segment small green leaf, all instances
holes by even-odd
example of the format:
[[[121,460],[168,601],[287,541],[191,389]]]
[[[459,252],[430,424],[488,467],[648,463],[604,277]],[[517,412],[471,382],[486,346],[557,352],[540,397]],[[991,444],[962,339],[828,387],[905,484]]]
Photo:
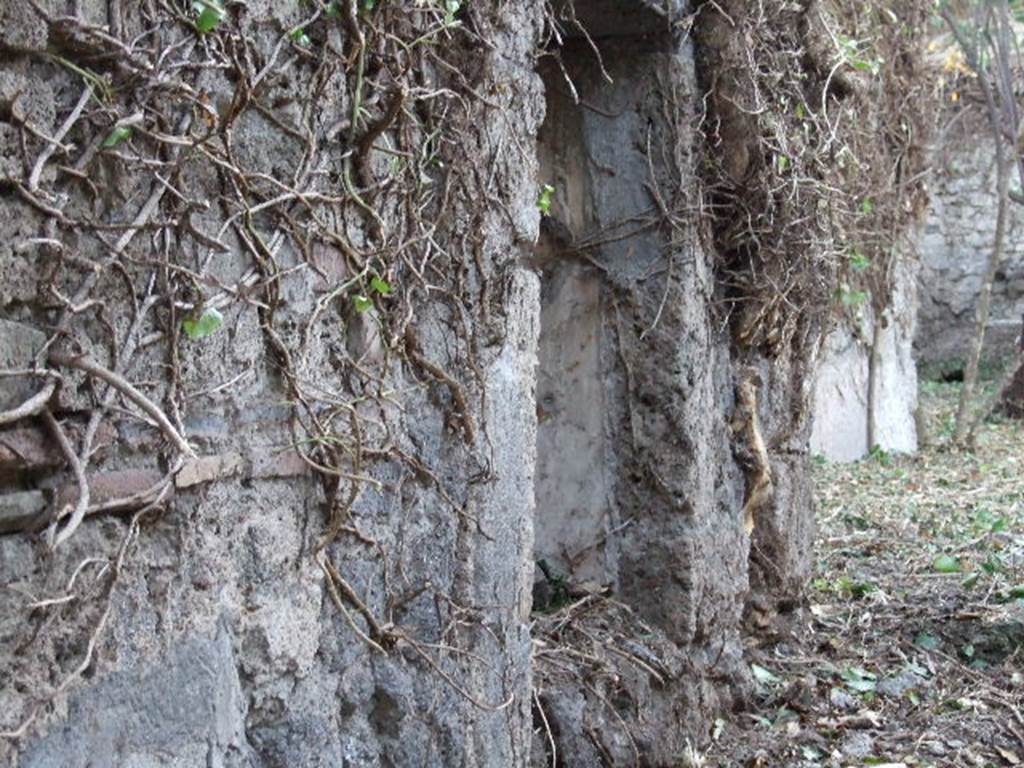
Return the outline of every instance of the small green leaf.
[[[871,260],[865,254],[858,250],[854,249],[848,257],[851,268],[856,272],[862,272],[868,269],[871,265]]]
[[[972,572],[965,577],[961,582],[961,587],[967,589],[973,588],[977,583],[979,579],[980,575],[978,572]]]
[[[842,671],[841,676],[845,679],[864,679],[873,680],[877,679],[877,675],[861,667],[847,667]]]
[[[870,214],[874,212],[875,208],[873,201],[870,197],[865,197],[861,202],[860,208],[862,213],[866,214]]]
[[[219,311],[213,308],[206,308],[198,318],[189,317],[184,320],[182,324],[183,329],[190,339],[195,340],[200,340],[210,335],[218,329],[223,323],[223,316]]]
[[[353,301],[357,312],[364,313],[373,307],[373,301],[364,295],[357,294],[353,296]]]
[[[215,0],[193,0],[192,5],[192,10],[198,14],[195,24],[196,30],[204,35],[214,30],[222,20],[225,14],[224,8]]]
[[[775,164],[777,172],[781,173],[786,171],[790,165],[790,161],[789,157],[782,155],[775,155]]]
[[[383,296],[389,296],[394,291],[391,285],[380,277],[375,276],[370,279],[370,286],[373,291]]]
[[[536,203],[537,207],[543,215],[549,215],[552,202],[552,197],[555,191],[554,187],[548,184],[543,184]]]
[[[941,645],[941,640],[936,636],[926,632],[921,632],[914,638],[914,645],[924,650],[937,650]]]
[[[949,574],[954,573],[959,573],[961,570],[960,562],[955,558],[949,555],[941,555],[936,557],[932,564],[933,568],[936,572]]]
[[[325,18],[338,18],[342,14],[338,0],[332,0],[328,4],[325,11]]]
[[[444,22],[446,26],[453,26],[458,23],[455,17],[461,6],[460,0],[445,0],[444,4],[445,10],[445,18]]]
[[[844,285],[839,288],[838,296],[843,306],[854,308],[862,305],[867,302],[869,297],[868,293],[862,290],[857,290],[849,288],[849,286]]]
[[[298,45],[304,47],[308,47],[312,44],[310,39],[302,27],[296,27],[289,32],[289,38]]]
[[[105,139],[102,144],[102,148],[110,148],[115,146],[125,140],[131,135],[132,131],[129,126],[119,125],[112,130]]]

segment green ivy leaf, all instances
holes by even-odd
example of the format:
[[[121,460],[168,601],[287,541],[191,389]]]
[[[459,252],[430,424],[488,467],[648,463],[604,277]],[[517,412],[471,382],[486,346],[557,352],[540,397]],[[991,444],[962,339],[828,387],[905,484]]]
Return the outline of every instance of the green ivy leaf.
[[[445,12],[445,26],[453,26],[458,23],[455,17],[461,6],[460,0],[445,0],[444,4]]]
[[[858,307],[866,303],[869,297],[865,291],[861,290],[855,290],[851,289],[847,286],[841,286],[839,293],[839,298],[842,304],[847,307]]]
[[[932,566],[935,571],[941,573],[959,573],[961,570],[960,562],[955,558],[949,555],[939,555],[933,562]]]
[[[549,215],[552,202],[552,197],[556,188],[548,184],[543,184],[536,203],[537,207],[543,215]]]
[[[182,324],[183,329],[190,339],[195,340],[200,340],[210,335],[218,329],[223,324],[223,316],[219,311],[213,308],[206,308],[198,318],[190,317],[185,319]]]
[[[364,313],[373,307],[373,303],[371,299],[361,294],[357,294],[353,296],[353,300],[356,311],[360,313]]]
[[[391,285],[380,277],[375,276],[370,279],[370,286],[373,291],[383,296],[388,296],[392,294],[393,290]]]
[[[935,650],[939,648],[941,644],[940,640],[937,636],[924,632],[920,632],[913,641],[916,646],[925,650]]]
[[[193,0],[192,5],[192,10],[198,14],[195,24],[196,30],[202,34],[206,34],[214,30],[224,18],[225,12],[224,8],[215,0]]]
[[[131,135],[132,131],[129,126],[119,125],[112,130],[105,139],[102,144],[102,148],[110,148],[115,146],[125,140]]]
[[[851,253],[849,257],[849,262],[852,269],[857,272],[862,272],[868,269],[871,265],[871,260],[864,254],[860,251],[855,249]]]
[[[311,44],[311,40],[302,27],[297,27],[289,32],[289,38],[298,45],[304,47],[309,47]]]
[[[873,692],[876,688],[876,684],[877,676],[869,671],[859,667],[847,667],[840,674],[846,685],[850,689],[860,693],[864,693]]]

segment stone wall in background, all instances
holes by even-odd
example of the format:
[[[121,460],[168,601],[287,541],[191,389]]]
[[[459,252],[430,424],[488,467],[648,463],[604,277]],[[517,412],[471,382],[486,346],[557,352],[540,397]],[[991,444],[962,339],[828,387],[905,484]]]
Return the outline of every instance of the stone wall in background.
[[[915,352],[923,370],[944,374],[960,368],[973,335],[974,313],[988,257],[993,245],[997,211],[994,148],[978,127],[961,119],[934,152],[931,188],[931,207],[921,244],[920,305]],[[994,282],[990,321],[987,329],[983,363],[994,364],[1007,356],[1019,331],[1024,299],[1024,207],[1013,204],[1010,209],[1005,258]],[[1018,185],[1017,178],[1011,177],[1011,187]]]

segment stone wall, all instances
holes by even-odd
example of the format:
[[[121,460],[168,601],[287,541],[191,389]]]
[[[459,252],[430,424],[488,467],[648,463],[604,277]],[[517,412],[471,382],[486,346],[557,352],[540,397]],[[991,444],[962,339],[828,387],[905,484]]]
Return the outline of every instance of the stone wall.
[[[911,453],[917,450],[916,414],[918,377],[912,348],[915,335],[918,260],[908,257],[898,263],[893,273],[894,285],[892,304],[881,315],[877,323],[872,307],[867,305],[845,314],[826,337],[818,356],[814,393],[814,424],[811,437],[811,450],[833,461],[855,461],[866,456],[874,446],[890,452]]]
[[[0,309],[6,321],[4,368],[44,368],[60,376],[59,393],[0,428],[0,512],[8,524],[0,546],[0,764],[24,766],[246,766],[523,765],[531,739],[530,622],[538,280],[525,265],[537,236],[534,137],[544,108],[532,57],[540,18],[525,2],[475,8],[465,20],[489,47],[455,43],[443,12],[414,15],[391,5],[353,26],[306,3],[232,3],[213,30],[199,34],[192,4],[6,1],[0,7]],[[55,549],[45,531],[53,513],[77,506],[82,486],[63,458],[54,423],[83,463],[89,495],[80,527]],[[424,34],[445,37],[444,55],[461,66],[417,60],[414,84],[387,67],[426,48],[390,49],[380,27],[411,44]],[[217,308],[223,323],[205,338],[189,338],[183,321]],[[472,101],[462,71],[483,79],[487,98]],[[50,378],[26,377],[29,393],[44,392]],[[79,371],[86,358],[118,378]],[[126,380],[154,409],[141,409]]]
[[[684,4],[639,3],[617,24],[602,3],[585,23],[601,33],[601,58],[577,29],[535,59],[544,10],[538,2],[465,3],[456,20],[441,6],[380,3],[354,20],[288,3],[231,4],[217,29],[198,35],[193,19],[147,4],[83,2],[45,18],[36,2],[17,0],[0,7],[0,127],[11,136],[0,169],[0,311],[20,342],[0,349],[5,367],[33,371],[27,388],[3,389],[0,409],[35,404],[0,425],[0,642],[0,763],[25,766],[521,766],[544,762],[551,742],[567,762],[669,765],[747,690],[740,629],[745,610],[763,620],[798,607],[810,566],[808,359],[815,329],[773,353],[737,343],[720,309],[719,256],[701,235],[698,56],[682,29]],[[222,326],[199,340],[182,330],[215,307]],[[84,498],[82,524],[59,546],[50,537]],[[536,193],[545,182],[556,186],[542,234]],[[72,471],[60,435],[67,438],[85,478]],[[556,599],[532,605],[547,585]]]
[[[921,245],[920,307],[915,352],[921,364],[940,374],[962,368],[974,334],[974,314],[983,275],[993,246],[997,208],[994,147],[986,137],[987,129],[976,114],[955,121],[933,150],[933,172],[930,183],[931,206]],[[1024,304],[1024,207],[1011,203],[1004,261],[996,276],[982,362],[997,364],[1011,353],[1014,339],[1019,335]],[[1013,172],[1011,188],[1019,182]]]

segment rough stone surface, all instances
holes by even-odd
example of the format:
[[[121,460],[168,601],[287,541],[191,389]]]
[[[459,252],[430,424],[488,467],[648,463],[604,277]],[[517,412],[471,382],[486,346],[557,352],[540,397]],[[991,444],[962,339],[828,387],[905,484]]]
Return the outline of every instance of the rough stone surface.
[[[816,374],[815,390],[814,423],[811,440],[811,450],[833,461],[847,462],[859,460],[869,452],[868,427],[869,350],[860,336],[856,336],[845,326],[840,326],[827,335]]]
[[[921,364],[942,374],[961,367],[968,354],[974,333],[976,302],[994,240],[997,207],[994,150],[985,134],[987,127],[977,125],[977,117],[957,121],[952,132],[933,151],[934,176],[930,186],[931,206],[921,245],[920,307],[916,351]],[[1024,313],[1024,207],[1010,203],[1004,262],[996,276],[982,362],[998,364],[1010,356]]]
[[[46,341],[46,335],[37,329],[22,324],[0,319],[0,369],[9,370],[24,370],[34,368],[36,354]],[[0,411],[16,408],[39,391],[43,385],[43,381],[37,378],[21,376],[14,377],[0,377]]]
[[[77,446],[100,402],[113,436],[89,460],[98,503],[110,503],[176,468],[173,497],[140,513],[92,514],[56,553],[30,534],[0,540],[0,694],[0,764],[40,766],[430,766],[505,768],[531,764],[533,692],[552,717],[565,764],[668,765],[745,691],[740,622],[752,602],[769,611],[795,609],[810,567],[809,370],[804,354],[740,350],[718,312],[715,260],[696,220],[700,101],[693,48],[672,31],[681,4],[642,3],[604,57],[610,83],[586,40],[566,40],[561,59],[583,99],[577,103],[550,57],[541,78],[534,66],[542,13],[528,1],[466,5],[458,68],[417,65],[416,99],[450,98],[432,160],[419,184],[454,201],[429,238],[415,243],[391,277],[410,314],[395,318],[383,296],[365,313],[351,308],[347,291],[357,267],[339,242],[366,252],[406,236],[407,209],[388,198],[386,174],[428,105],[406,104],[402,132],[383,129],[360,172],[379,173],[380,222],[360,214],[348,196],[332,207],[351,164],[345,25],[335,20],[309,50],[282,41],[302,20],[300,5],[259,1],[237,7],[208,38],[168,16],[163,47],[200,63],[229,44],[240,63],[269,69],[250,94],[215,70],[198,74],[186,93],[237,94],[211,117],[169,88],[162,135],[241,109],[230,131],[207,138],[249,171],[246,190],[225,186],[223,170],[187,142],[154,142],[141,130],[117,149],[176,159],[172,195],[158,163],[129,165],[96,146],[109,133],[111,108],[89,108],[64,141],[77,175],[48,162],[35,204],[0,185],[0,312],[25,327],[52,329],[61,314],[50,287],[70,296],[150,199],[158,199],[152,225],[125,245],[124,271],[102,269],[94,306],[80,308],[65,340],[131,380],[162,408],[198,454],[178,465],[162,430],[95,378],[69,373],[55,410]],[[542,677],[530,635],[535,558],[547,559],[571,594],[596,606],[587,621],[619,653],[598,685],[578,675]],[[757,380],[753,414],[763,433],[775,490],[746,531],[743,512],[753,460],[732,426],[739,381]],[[216,294],[223,325],[201,341],[177,332],[166,301],[129,333],[150,284],[164,290],[173,283],[177,302],[198,310],[196,292]],[[81,80],[44,58],[8,57],[0,71],[50,83],[37,114],[61,123],[81,96]],[[0,494],[52,487],[74,503],[72,473],[7,449]],[[319,149],[302,203],[243,216],[236,197],[270,202],[306,161],[312,135]],[[302,456],[313,440],[295,427],[312,413],[336,430],[321,442],[346,452],[342,472],[317,472]],[[96,2],[78,4],[89,24],[141,26],[137,5]],[[89,53],[74,29],[45,30],[42,43],[29,26],[10,47],[60,45],[70,57]],[[294,379],[323,398],[306,412],[292,400],[272,328],[294,357]],[[255,247],[241,220],[277,248],[272,280],[253,272]],[[548,181],[557,189],[539,249],[537,187]],[[377,451],[351,451],[350,416],[372,431]],[[672,226],[659,218],[651,189],[670,191],[679,215]],[[44,147],[30,134],[26,154],[2,168],[23,177]],[[67,223],[90,216],[103,221],[100,238]],[[379,118],[388,92],[357,108]],[[310,238],[312,210],[333,238]],[[113,355],[110,338],[146,341]],[[180,200],[204,242],[184,230]],[[28,0],[8,0],[10,7],[32,20]],[[179,271],[152,269],[170,251]],[[391,76],[378,66],[367,82]]]
[[[212,766],[252,766],[254,755],[245,738],[245,708],[231,636],[225,622],[220,622],[213,636],[192,638],[175,647],[154,664],[139,665],[110,674],[84,694],[71,697],[65,722],[24,753],[21,764],[24,768],[86,768],[97,765],[130,766],[134,768]]]
[[[23,491],[0,495],[0,533],[5,533],[23,530],[46,508],[47,504],[45,497],[41,491]]]
[[[663,159],[677,141],[689,164],[697,99],[692,47],[661,33],[663,20],[651,13],[649,37],[621,35],[605,43],[604,65],[614,84],[609,84],[585,41],[567,42],[560,55],[586,109],[575,102],[557,65],[542,70],[547,88],[547,116],[540,136],[541,180],[556,189],[537,255],[543,289],[539,355],[536,556],[572,585],[606,586],[636,614],[634,620],[612,613],[596,632],[616,626],[622,636],[654,637],[658,657],[671,667],[687,654],[697,674],[670,674],[662,691],[640,678],[624,687],[629,725],[625,727],[594,690],[541,666],[537,679],[558,735],[560,754],[578,755],[582,762],[607,752],[616,764],[631,764],[634,742],[652,764],[668,764],[718,708],[731,704],[735,689],[703,684],[710,671],[739,687],[739,627],[748,588],[746,569],[749,544],[737,506],[744,482],[731,451],[726,423],[732,378],[729,338],[708,328],[713,289],[712,256],[696,242],[696,228],[676,233],[673,246],[655,229],[587,248],[626,221],[640,221],[652,205],[643,181],[651,178],[671,189],[673,169]],[[667,83],[686,112],[667,123],[662,98]],[[651,626],[641,634],[635,621]]]
[[[916,308],[916,261],[904,258],[893,272],[893,302],[882,314],[877,328],[872,307],[862,307],[856,317],[842,319],[826,337],[819,355],[814,390],[814,424],[811,436],[811,450],[833,461],[847,462],[864,458],[874,446],[890,452],[911,453],[917,450],[916,410],[917,406],[917,370],[913,352]]]
[[[177,492],[132,528],[131,513],[88,515],[71,539],[52,553],[37,534],[0,538],[0,764],[39,766],[509,766],[526,764],[530,738],[529,614],[532,573],[536,339],[540,304],[537,277],[523,265],[538,234],[533,154],[509,157],[510,147],[530,146],[544,109],[532,54],[541,16],[519,1],[502,8],[474,8],[473,28],[494,46],[449,46],[498,107],[476,102],[444,132],[429,183],[440,185],[451,168],[452,207],[436,236],[474,272],[451,280],[465,295],[412,297],[422,357],[462,386],[477,430],[468,440],[452,427],[453,390],[427,368],[383,355],[381,334],[348,314],[348,293],[329,294],[351,277],[336,242],[317,242],[311,261],[328,250],[342,267],[317,273],[290,238],[277,251],[277,328],[294,351],[318,301],[323,301],[307,359],[298,362],[304,385],[344,402],[359,401],[351,359],[380,376],[393,408],[360,405],[360,414],[387,439],[383,456],[367,457],[361,470],[379,482],[363,488],[344,521],[352,532],[320,551],[333,493],[295,452],[310,449],[291,429],[293,410],[260,313],[252,256],[229,224],[222,232],[227,251],[202,247],[170,218],[175,203],[151,165],[122,163],[115,152],[182,159],[172,184],[193,205],[190,222],[210,240],[234,211],[221,175],[205,155],[135,136],[112,151],[96,151],[113,118],[136,108],[129,77],[104,71],[125,87],[106,105],[91,99],[40,177],[36,200],[62,207],[69,219],[97,219],[104,237],[59,222],[0,183],[0,311],[5,321],[31,330],[3,344],[36,342],[54,328],[61,308],[48,286],[70,297],[152,196],[159,228],[137,234],[125,248],[135,273],[103,272],[93,295],[99,302],[77,313],[65,343],[120,371],[170,415],[199,456],[180,471]],[[307,190],[337,201],[347,143],[337,137],[349,116],[341,21],[321,22],[316,56],[288,44],[285,34],[309,14],[298,4],[255,2],[232,8],[216,35],[205,38],[162,9],[159,50],[205,62],[204,48],[247,42],[233,53],[243,66],[270,67],[268,80],[235,123],[233,156],[255,179],[247,193],[265,201],[280,191],[265,180],[293,180],[308,148],[292,125],[310,132],[320,148]],[[222,328],[199,342],[180,334],[178,394],[170,393],[167,303],[145,316],[137,354],[111,355],[111,342],[131,338],[132,310],[145,300],[163,227],[176,257],[205,276],[177,296],[194,301],[193,288],[242,287],[221,304]],[[82,78],[46,56],[0,55],[0,130],[54,133],[82,95]],[[88,471],[99,503],[166,473],[172,456],[160,432],[122,397],[113,397],[102,423],[117,425],[116,445],[93,455]],[[99,66],[80,28],[48,29],[27,1],[0,2],[0,52],[56,50],[82,66]],[[190,97],[168,88],[165,122],[146,122],[154,132],[202,134],[200,95],[234,92],[236,85],[211,70],[194,79],[191,65],[164,73],[188,81]],[[1,495],[13,504],[27,488],[76,488],[72,473],[19,451],[14,429],[4,433]],[[54,408],[74,444],[107,387],[93,379],[66,371],[66,386]],[[329,560],[363,606],[404,638],[380,654],[363,639],[369,627],[350,599],[337,605],[314,556]],[[139,4],[84,2],[76,5],[85,21],[136,39],[143,25]],[[25,179],[46,144],[29,132],[0,151],[0,173]],[[370,248],[364,221],[352,212],[327,224],[359,248]],[[416,73],[454,101],[463,79],[425,63]],[[278,221],[268,215],[253,223],[270,241]],[[400,241],[404,212],[390,211],[388,225]],[[81,163],[80,176],[54,168]],[[31,608],[39,600],[59,600],[55,607]],[[33,350],[18,348],[18,367]],[[306,89],[320,87],[314,108]],[[489,170],[475,180],[477,161]]]

